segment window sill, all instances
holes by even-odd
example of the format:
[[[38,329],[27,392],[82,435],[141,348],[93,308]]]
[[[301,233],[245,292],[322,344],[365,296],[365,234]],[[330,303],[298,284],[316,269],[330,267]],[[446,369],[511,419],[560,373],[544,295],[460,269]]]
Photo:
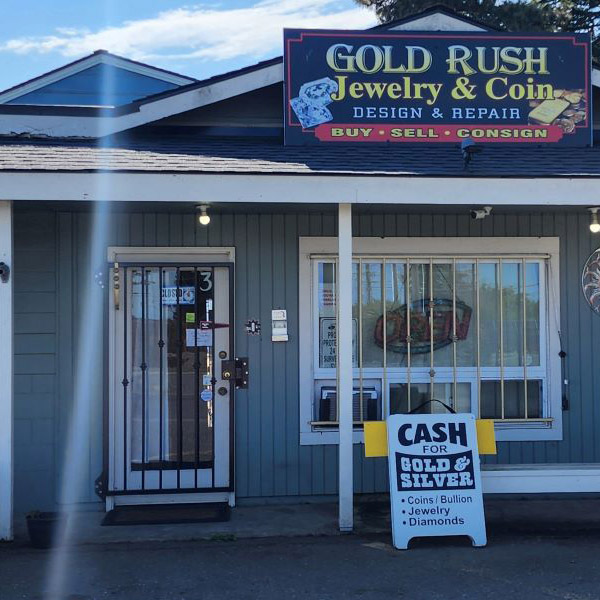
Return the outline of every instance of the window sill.
[[[326,431],[337,430],[339,425],[339,421],[314,421],[309,424],[315,430],[321,430]],[[364,421],[353,421],[353,429],[362,431]]]
[[[560,427],[560,420],[549,418],[541,419],[495,421],[495,433],[497,442],[507,442],[511,441],[520,442],[533,442],[556,441],[562,440],[562,431]],[[339,441],[339,433],[335,423],[328,427],[323,427],[323,422],[315,422],[310,424],[314,429],[300,432],[300,445],[337,445]],[[353,444],[364,443],[364,436],[362,424],[355,424],[353,431]]]

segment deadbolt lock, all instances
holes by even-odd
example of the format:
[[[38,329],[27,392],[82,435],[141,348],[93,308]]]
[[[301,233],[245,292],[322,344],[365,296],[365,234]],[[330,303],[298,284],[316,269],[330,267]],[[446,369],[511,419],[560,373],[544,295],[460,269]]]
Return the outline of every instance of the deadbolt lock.
[[[234,381],[236,389],[245,389],[248,387],[249,375],[249,367],[248,358],[237,358],[234,360],[226,360],[222,361],[221,366],[222,371],[221,372],[222,379],[228,381]]]

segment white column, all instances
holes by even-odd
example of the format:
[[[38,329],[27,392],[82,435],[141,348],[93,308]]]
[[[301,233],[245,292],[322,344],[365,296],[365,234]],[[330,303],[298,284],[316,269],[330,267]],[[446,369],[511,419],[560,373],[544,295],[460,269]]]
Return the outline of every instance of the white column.
[[[11,540],[13,536],[13,380],[13,276],[11,271],[8,281],[3,283],[0,278],[0,442],[0,540]],[[0,263],[4,263],[12,268],[13,243],[12,222],[12,203],[8,201],[0,201]]]
[[[337,282],[337,320],[336,324],[337,338],[337,385],[339,413],[339,527],[341,532],[350,532],[353,528],[353,428],[352,392],[353,388],[352,370],[352,204],[340,204],[338,219],[338,259]]]

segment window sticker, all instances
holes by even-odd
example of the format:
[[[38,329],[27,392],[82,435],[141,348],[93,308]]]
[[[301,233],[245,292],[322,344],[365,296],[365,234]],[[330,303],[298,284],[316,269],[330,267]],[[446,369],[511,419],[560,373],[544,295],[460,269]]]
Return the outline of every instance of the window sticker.
[[[213,343],[213,337],[211,329],[204,329],[200,328],[196,330],[189,327],[186,331],[186,347],[212,347]],[[196,336],[196,332],[197,330],[197,338]]]
[[[194,304],[195,300],[195,291],[193,286],[163,286],[162,291],[162,301],[163,305]],[[179,303],[177,300],[179,295]]]
[[[319,364],[321,368],[336,368],[336,318],[320,318],[319,329]],[[353,367],[358,367],[358,319],[353,319],[353,333],[352,337],[353,355]]]

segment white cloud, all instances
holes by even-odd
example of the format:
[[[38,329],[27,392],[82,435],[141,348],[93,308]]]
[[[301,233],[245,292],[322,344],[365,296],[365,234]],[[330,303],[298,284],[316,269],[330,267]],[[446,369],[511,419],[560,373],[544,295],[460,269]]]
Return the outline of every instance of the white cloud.
[[[170,10],[151,18],[125,22],[120,25],[98,30],[57,29],[53,35],[12,39],[0,44],[0,51],[23,54],[56,52],[66,57],[77,57],[102,48],[137,60],[168,60],[199,59],[216,61],[245,57],[256,59],[281,53],[283,27],[359,29],[374,25],[376,21],[373,13],[346,0],[342,6],[348,6],[340,10],[340,0],[264,0],[250,7],[231,9],[217,9],[206,6],[196,6]]]

